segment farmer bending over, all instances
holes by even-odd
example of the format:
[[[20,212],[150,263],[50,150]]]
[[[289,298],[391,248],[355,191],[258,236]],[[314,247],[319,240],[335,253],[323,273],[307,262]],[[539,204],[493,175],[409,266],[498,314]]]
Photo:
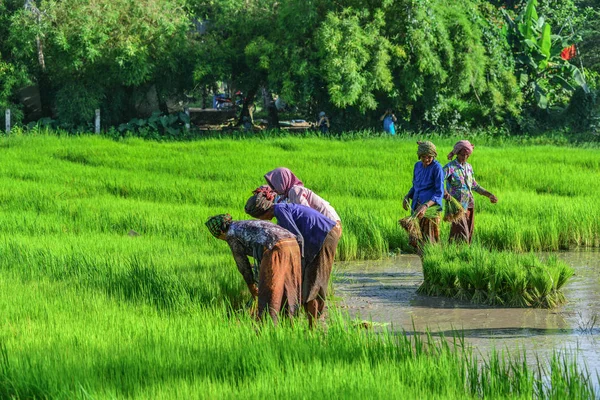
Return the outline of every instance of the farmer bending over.
[[[281,167],[273,170],[265,174],[264,177],[270,187],[286,202],[303,205],[311,208],[319,212],[328,218],[336,222],[336,227],[335,227],[340,238],[342,233],[341,220],[334,208],[325,200],[311,190],[305,187],[302,181],[298,179],[290,169]]]
[[[264,186],[257,189],[254,194],[246,203],[245,210],[250,216],[264,220],[269,220],[276,216],[278,224],[296,235],[302,257],[302,301],[307,312],[310,326],[314,326],[315,320],[324,315],[328,284],[339,238],[335,226],[335,222],[309,207],[295,204],[283,203],[274,204],[276,193],[269,188]]]
[[[295,236],[284,228],[267,221],[232,221],[230,214],[220,214],[207,219],[206,225],[213,236],[228,243],[238,268],[244,279],[253,297],[258,297],[258,318],[261,320],[267,306],[274,323],[278,323],[278,314],[282,308],[286,309],[290,318],[297,313],[300,303],[301,279],[301,262],[300,251]],[[254,258],[254,269],[248,259],[249,255]]]

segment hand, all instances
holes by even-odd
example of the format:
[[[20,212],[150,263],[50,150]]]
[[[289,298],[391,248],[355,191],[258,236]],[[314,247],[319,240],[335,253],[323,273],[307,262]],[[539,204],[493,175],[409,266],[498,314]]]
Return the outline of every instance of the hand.
[[[402,205],[404,209],[404,210],[408,210],[410,205],[410,199],[408,197],[404,197]]]
[[[256,285],[257,284],[252,284],[254,285],[249,286],[249,289],[252,296],[254,298],[258,297],[258,289]]]
[[[445,192],[443,198],[445,199],[443,200],[450,201],[451,197],[451,195],[447,192]]]
[[[491,203],[496,204],[498,201],[497,197],[495,195],[491,194],[490,194],[489,198]]]
[[[421,219],[425,214],[428,208],[429,207],[425,204],[423,204],[417,209],[416,214],[415,213],[416,218]]]

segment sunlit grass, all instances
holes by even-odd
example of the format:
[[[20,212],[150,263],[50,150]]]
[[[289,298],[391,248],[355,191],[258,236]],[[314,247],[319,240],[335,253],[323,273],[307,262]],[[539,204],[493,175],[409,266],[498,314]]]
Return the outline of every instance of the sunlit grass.
[[[285,396],[292,398],[385,397],[394,392],[408,398],[505,397],[529,398],[539,390],[591,394],[586,378],[571,371],[571,364],[542,365],[556,372],[539,377],[526,366],[509,361],[506,369],[474,360],[468,352],[437,342],[425,345],[412,336],[374,333],[350,326],[346,318],[333,308],[327,330],[309,331],[302,317],[292,327],[285,323],[277,328],[254,324],[242,309],[249,296],[226,244],[211,237],[203,224],[208,216],[228,211],[236,219],[247,219],[242,206],[265,172],[282,165],[291,168],[309,187],[333,204],[343,220],[344,233],[338,249],[340,260],[379,258],[393,251],[409,251],[406,235],[396,223],[405,214],[400,202],[410,185],[416,147],[413,139],[359,137],[346,141],[329,138],[303,138],[209,139],[183,143],[160,143],[129,139],[118,142],[95,136],[17,135],[0,138],[0,353],[0,398],[201,398]],[[545,146],[540,148],[478,143],[472,160],[479,182],[501,199],[496,206],[478,197],[475,241],[491,247],[518,250],[549,250],[578,245],[598,245],[599,210],[592,206],[600,190],[598,150]],[[440,154],[448,152],[454,140],[435,140]],[[537,388],[551,376],[558,383]],[[442,224],[442,237],[447,237],[448,225]]]

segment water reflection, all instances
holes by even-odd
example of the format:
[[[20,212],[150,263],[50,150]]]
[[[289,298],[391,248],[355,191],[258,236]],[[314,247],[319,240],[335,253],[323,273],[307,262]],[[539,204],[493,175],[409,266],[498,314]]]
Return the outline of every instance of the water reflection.
[[[600,373],[600,252],[595,251],[557,253],[559,257],[574,268],[575,274],[563,290],[568,303],[554,310],[534,309],[493,308],[445,298],[419,295],[415,292],[423,280],[420,260],[417,256],[403,255],[390,260],[346,263],[336,264],[334,283],[335,295],[340,298],[340,306],[348,311],[351,317],[382,323],[390,323],[391,328],[399,331],[404,330],[419,333],[430,332],[435,336],[450,336],[457,329],[473,347],[483,353],[492,348],[507,349],[512,352],[534,352],[543,357],[550,357],[555,350],[572,349],[581,365],[585,362],[593,376]]]

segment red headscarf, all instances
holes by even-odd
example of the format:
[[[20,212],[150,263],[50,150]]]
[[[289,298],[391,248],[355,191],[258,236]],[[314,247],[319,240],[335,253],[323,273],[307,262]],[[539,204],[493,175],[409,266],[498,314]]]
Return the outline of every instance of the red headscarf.
[[[460,140],[455,144],[453,149],[448,155],[448,160],[452,160],[452,158],[462,150],[466,150],[467,154],[469,155],[473,152],[474,146],[467,140]]]
[[[273,170],[264,175],[265,179],[274,190],[280,195],[287,196],[289,190],[294,186],[303,186],[303,183],[294,175],[292,171],[287,168],[280,167]]]

